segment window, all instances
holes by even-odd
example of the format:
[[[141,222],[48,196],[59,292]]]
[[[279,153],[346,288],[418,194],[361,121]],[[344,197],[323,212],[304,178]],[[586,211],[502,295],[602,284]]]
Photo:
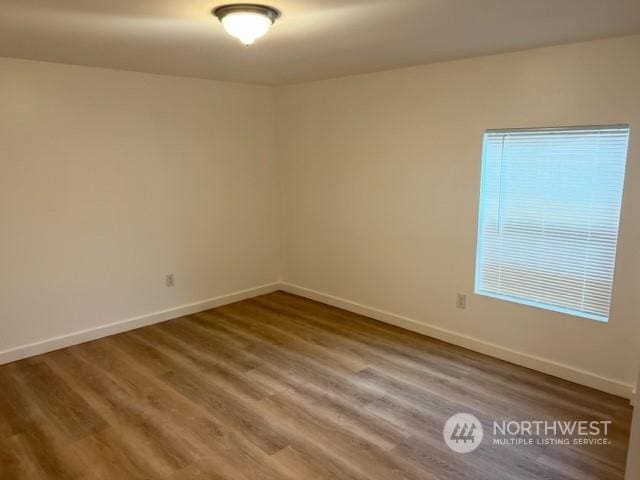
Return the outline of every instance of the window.
[[[602,321],[608,321],[610,305],[629,130],[628,126],[488,131],[484,135],[477,249],[475,290],[478,294]]]

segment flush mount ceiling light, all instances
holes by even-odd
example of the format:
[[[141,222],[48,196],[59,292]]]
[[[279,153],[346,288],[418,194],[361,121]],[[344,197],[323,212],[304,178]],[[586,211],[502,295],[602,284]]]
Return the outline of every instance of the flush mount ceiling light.
[[[227,32],[231,35],[239,39],[244,45],[252,45],[256,39],[261,37],[266,34],[271,26],[280,15],[279,11],[271,7],[257,4],[230,4],[215,8],[212,13],[218,18]]]

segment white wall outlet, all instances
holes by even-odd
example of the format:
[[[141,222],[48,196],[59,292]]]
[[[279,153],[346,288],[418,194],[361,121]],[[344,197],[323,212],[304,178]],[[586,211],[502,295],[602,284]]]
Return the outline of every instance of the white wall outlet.
[[[466,295],[464,294],[458,293],[456,299],[456,307],[461,309],[465,309],[466,307]]]
[[[167,274],[165,277],[165,281],[166,287],[174,287],[175,285],[175,274]]]

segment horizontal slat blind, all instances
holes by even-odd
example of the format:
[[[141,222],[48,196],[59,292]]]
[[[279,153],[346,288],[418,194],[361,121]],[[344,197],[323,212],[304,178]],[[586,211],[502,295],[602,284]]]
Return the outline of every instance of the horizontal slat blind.
[[[608,321],[629,130],[628,126],[607,127],[527,130],[487,131],[484,138],[476,271],[476,293],[604,321]]]

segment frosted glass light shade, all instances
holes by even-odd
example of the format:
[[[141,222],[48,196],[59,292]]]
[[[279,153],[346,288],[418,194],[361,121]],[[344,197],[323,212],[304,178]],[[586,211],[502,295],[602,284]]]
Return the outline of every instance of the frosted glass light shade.
[[[254,12],[238,12],[226,15],[221,21],[226,31],[231,35],[239,39],[243,44],[248,45],[253,44],[255,40],[265,35],[268,31],[272,24],[271,20],[265,16]]]
[[[232,4],[216,8],[213,13],[220,21],[225,29],[230,35],[239,39],[243,44],[248,45],[253,44],[255,40],[265,35],[280,13],[274,8],[262,5],[250,4]]]

